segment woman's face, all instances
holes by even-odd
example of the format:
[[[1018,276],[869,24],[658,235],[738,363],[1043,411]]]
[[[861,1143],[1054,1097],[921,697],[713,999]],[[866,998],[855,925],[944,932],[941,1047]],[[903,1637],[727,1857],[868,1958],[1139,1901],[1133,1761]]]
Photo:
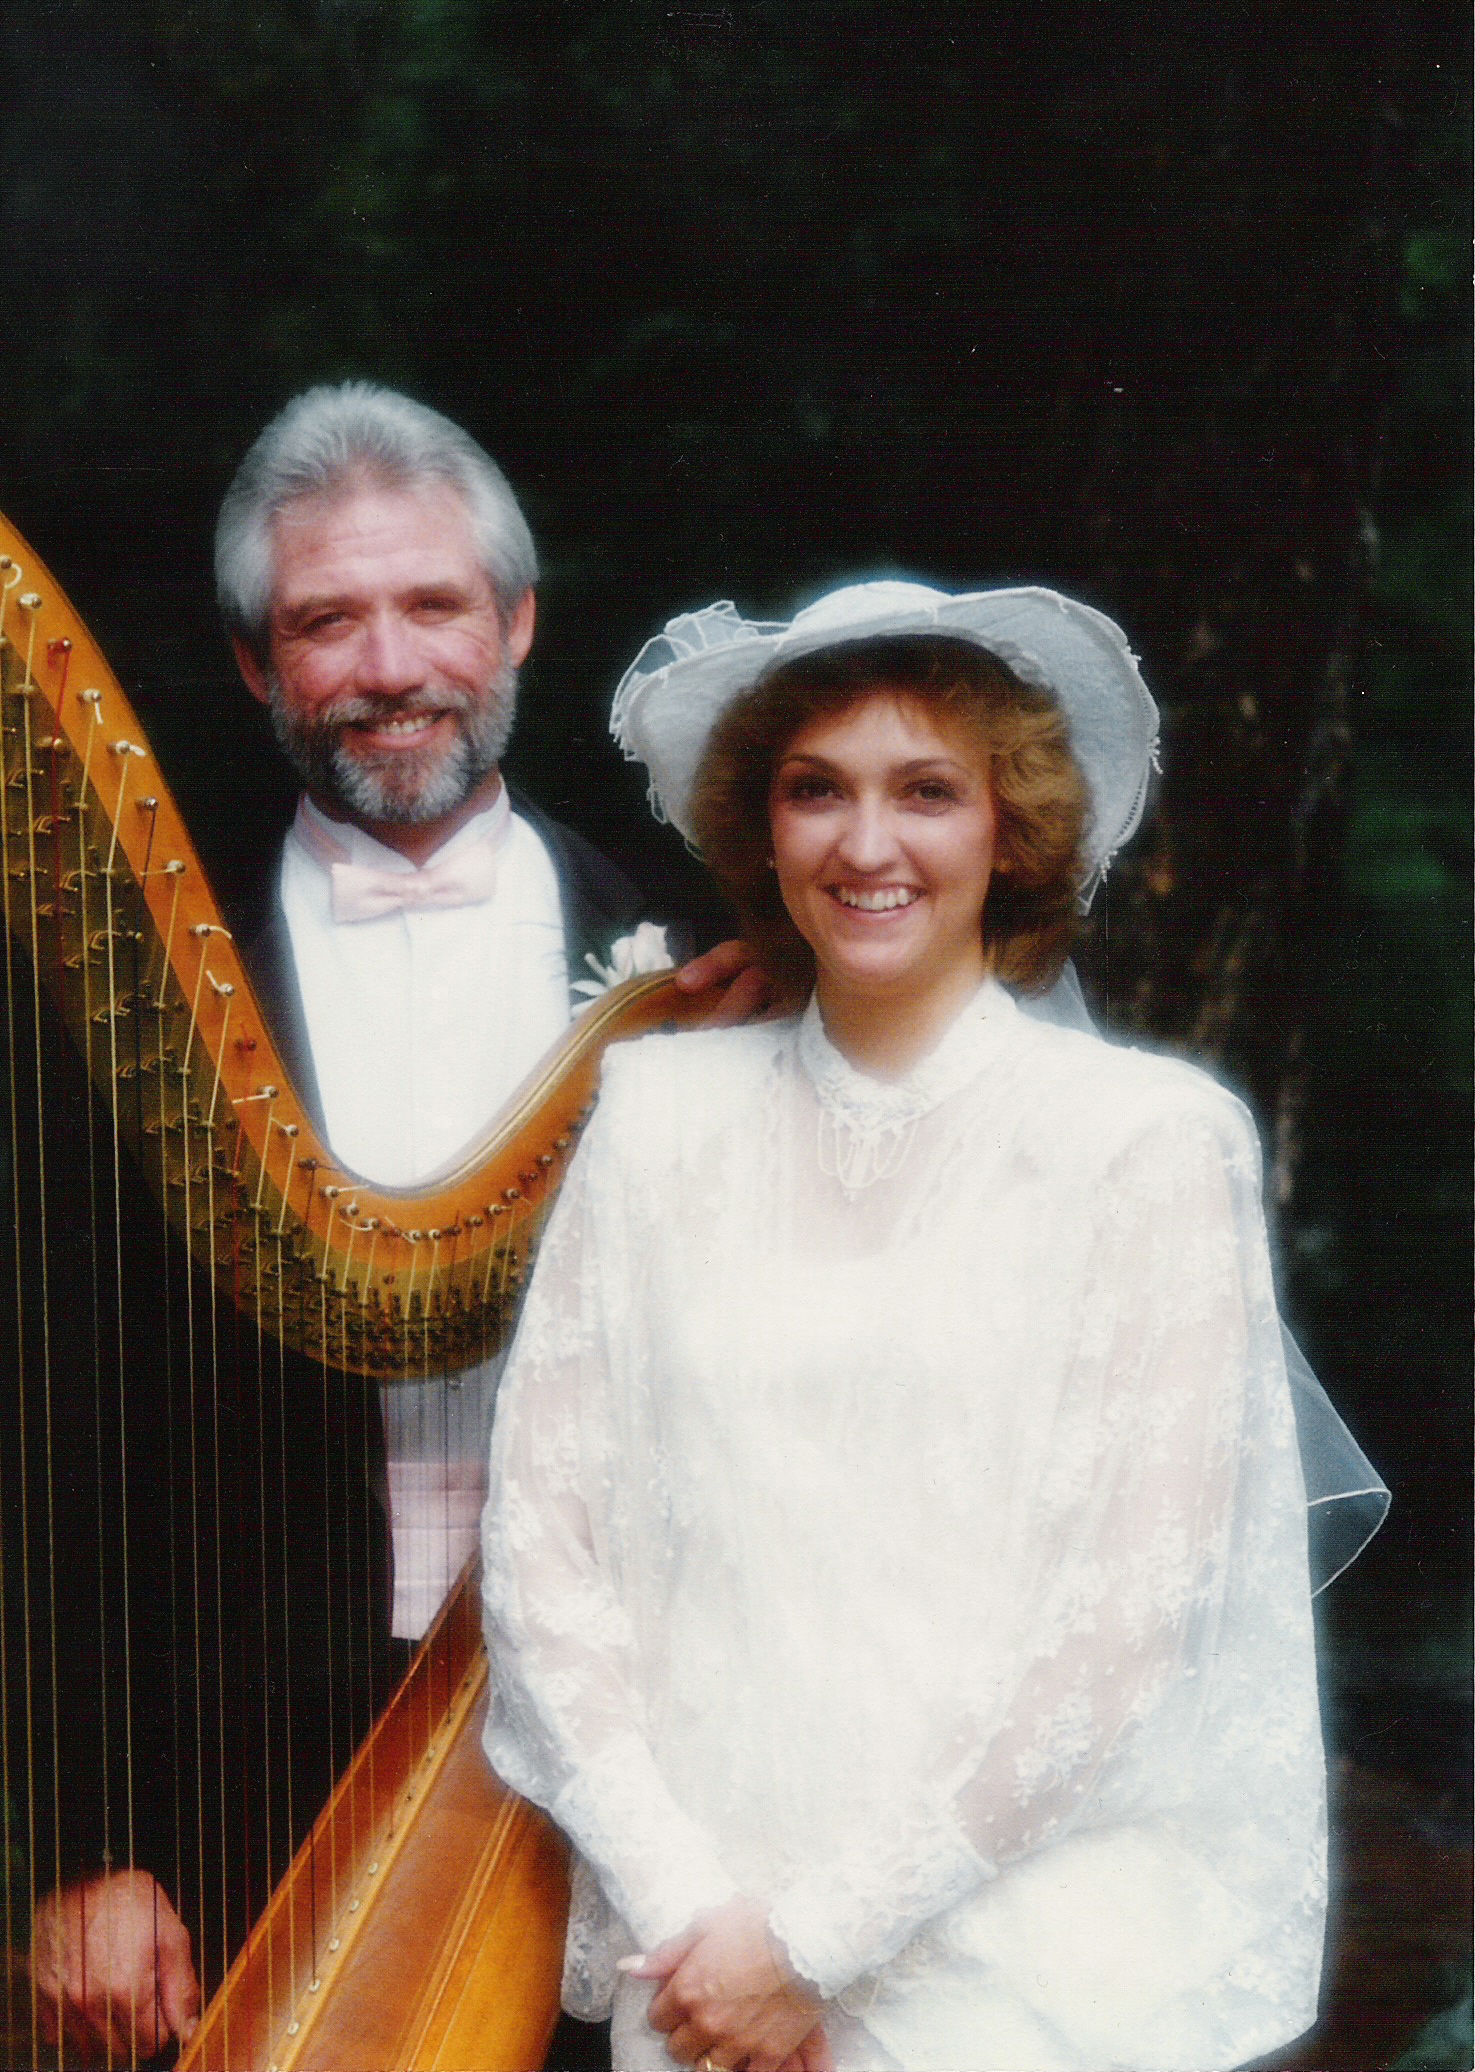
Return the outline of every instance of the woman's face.
[[[775,866],[785,906],[816,957],[822,994],[837,988],[854,997],[911,998],[934,992],[964,999],[986,972],[980,921],[994,865],[995,819],[985,752],[966,730],[908,696],[882,689],[844,711],[812,721],[793,737],[778,761],[770,793],[770,822]]]

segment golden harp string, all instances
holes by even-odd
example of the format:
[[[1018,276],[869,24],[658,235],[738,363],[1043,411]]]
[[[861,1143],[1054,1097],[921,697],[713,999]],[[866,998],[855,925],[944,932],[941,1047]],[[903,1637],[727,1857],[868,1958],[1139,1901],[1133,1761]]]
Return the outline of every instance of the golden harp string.
[[[242,1941],[226,1931],[231,1804],[223,1749],[210,1750],[208,1709],[187,1690],[224,1689],[229,1517],[218,1500],[230,1414],[249,1414],[248,1397],[222,1380],[224,1347],[262,1378],[290,1351],[307,1355],[327,1392],[358,1376],[361,1418],[377,1415],[371,1384],[452,1374],[488,1357],[505,1341],[541,1226],[592,1098],[603,1044],[689,1015],[688,1001],[662,976],[631,981],[592,1006],[473,1147],[426,1187],[376,1188],[339,1169],[287,1078],[189,836],[131,706],[77,615],[19,535],[0,517],[0,703],[4,756],[0,867],[4,908],[15,1313],[10,1339],[16,1436],[3,1494],[18,1516],[9,1593],[24,1606],[29,1639],[19,1655],[8,1618],[0,1658],[8,1952],[22,1950],[36,1898],[63,1882],[60,1843],[43,1862],[28,1840],[61,1829],[63,1706],[58,1669],[74,1639],[59,1627],[58,1579],[76,1558],[97,1563],[96,1602],[119,1594],[123,1615],[97,1633],[105,1831],[120,1837],[111,1868],[135,1862],[131,1595],[149,1580],[130,1573],[126,1444],[138,1350],[127,1343],[125,1214],[141,1175],[194,1263],[161,1289],[159,1362],[169,1403],[170,1501],[183,1489],[170,1586],[193,1611],[195,1659],[174,1662],[175,1714],[193,1734],[175,1791],[193,1795],[175,1827],[219,1828],[219,1871],[193,1865],[201,1976],[218,1988],[182,2064],[202,2068],[441,2066],[522,2072],[539,2061],[554,2017],[564,1901],[560,1844],[535,1814],[492,1784],[476,1747],[483,1688],[474,1572],[464,1575],[381,1717],[327,1723],[344,1765],[337,1787]],[[85,1170],[96,1234],[87,1284],[55,1287],[45,1157],[57,1117],[48,1029],[64,1022],[100,1100],[86,1110]],[[97,1437],[98,1520],[116,1477],[126,1526],[112,1546],[57,1547],[52,1428],[84,1385]],[[8,2041],[34,2064],[62,2063],[22,1964],[11,1957]],[[57,1372],[50,1319],[57,1301],[91,1303],[91,1373]],[[287,1760],[264,1784],[294,1837],[306,1823]],[[262,1495],[251,1518],[263,1551],[289,1528]],[[335,1644],[367,1646],[367,1588]],[[151,1868],[178,1894],[190,1865]],[[188,1327],[174,1335],[166,1320],[182,1298]],[[124,2062],[148,2054],[135,2035]]]

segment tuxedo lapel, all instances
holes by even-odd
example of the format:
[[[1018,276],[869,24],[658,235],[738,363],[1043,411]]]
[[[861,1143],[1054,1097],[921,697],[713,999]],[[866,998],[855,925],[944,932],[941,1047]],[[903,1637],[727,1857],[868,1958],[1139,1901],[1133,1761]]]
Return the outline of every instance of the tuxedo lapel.
[[[589,975],[589,956],[606,962],[612,941],[633,931],[650,912],[637,886],[584,839],[543,812],[517,790],[509,786],[514,811],[534,829],[550,855],[558,879],[570,984]]]

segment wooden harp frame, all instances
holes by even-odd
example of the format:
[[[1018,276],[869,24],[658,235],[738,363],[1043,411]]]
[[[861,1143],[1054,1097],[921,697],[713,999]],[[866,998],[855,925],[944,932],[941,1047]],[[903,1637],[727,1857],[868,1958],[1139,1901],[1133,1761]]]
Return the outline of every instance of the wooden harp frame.
[[[33,990],[48,992],[72,1033],[112,1124],[219,1299],[323,1367],[383,1382],[451,1374],[488,1357],[505,1342],[544,1219],[594,1096],[604,1044],[691,1018],[694,1004],[663,973],[630,981],[596,1000],[469,1149],[426,1186],[376,1187],[340,1169],[285,1074],[247,975],[133,708],[65,595],[14,528],[0,517],[0,703],[4,756],[0,856],[8,960],[23,951]],[[495,1784],[478,1750],[486,1678],[473,1562],[237,1955],[180,2063],[185,2072],[261,2072],[321,2066],[331,2072],[526,2072],[540,2063],[554,2022],[566,1903],[563,1844],[540,1815]]]

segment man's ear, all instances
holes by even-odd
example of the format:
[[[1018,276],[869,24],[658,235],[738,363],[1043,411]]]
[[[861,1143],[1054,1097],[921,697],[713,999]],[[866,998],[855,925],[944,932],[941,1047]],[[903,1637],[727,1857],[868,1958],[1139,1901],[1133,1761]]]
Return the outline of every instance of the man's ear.
[[[263,704],[269,703],[270,695],[266,672],[259,658],[242,637],[233,634],[231,642],[238,668],[251,694]]]
[[[536,600],[534,591],[530,586],[522,595],[508,617],[505,625],[504,642],[508,658],[515,668],[520,668],[529,653],[534,635],[536,615]]]

